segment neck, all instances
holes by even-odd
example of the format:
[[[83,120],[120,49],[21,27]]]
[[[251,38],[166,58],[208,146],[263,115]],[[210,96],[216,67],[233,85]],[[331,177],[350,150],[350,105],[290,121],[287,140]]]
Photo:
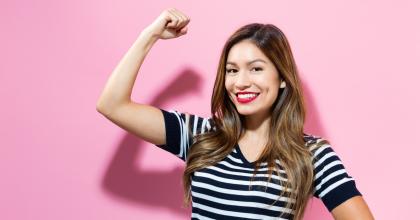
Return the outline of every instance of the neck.
[[[254,139],[255,138],[261,140],[267,140],[268,138],[269,130],[271,115],[269,114],[256,114],[252,115],[248,115],[243,118],[245,118],[245,122],[244,127],[245,125],[245,131],[243,135],[245,137]]]

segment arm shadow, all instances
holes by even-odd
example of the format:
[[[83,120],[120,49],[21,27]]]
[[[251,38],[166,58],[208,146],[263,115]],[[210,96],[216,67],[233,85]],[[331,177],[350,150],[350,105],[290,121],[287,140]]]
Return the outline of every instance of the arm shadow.
[[[186,219],[190,217],[191,207],[187,209],[182,207],[183,192],[182,183],[183,166],[177,166],[170,170],[163,171],[149,170],[139,168],[136,162],[136,158],[143,156],[145,148],[149,145],[156,148],[158,147],[137,137],[129,133],[125,133],[122,137],[110,162],[103,177],[101,185],[103,190],[115,198],[120,199],[146,207],[154,209],[167,209],[172,213]],[[198,73],[191,69],[187,68],[177,74],[176,78],[171,82],[153,98],[150,104],[151,105],[159,108],[173,98],[183,96],[190,93],[196,93],[200,91],[202,79]]]
[[[316,105],[317,101],[316,102],[316,97],[313,96],[311,89],[308,83],[301,78],[301,83],[305,100],[306,109],[307,109],[305,124],[305,129],[304,129],[306,133],[311,134],[325,138],[329,136],[328,135],[323,125],[318,109]],[[305,212],[304,218],[305,220],[320,219],[328,220],[333,218],[331,214],[322,202],[321,200],[315,197],[309,199]]]

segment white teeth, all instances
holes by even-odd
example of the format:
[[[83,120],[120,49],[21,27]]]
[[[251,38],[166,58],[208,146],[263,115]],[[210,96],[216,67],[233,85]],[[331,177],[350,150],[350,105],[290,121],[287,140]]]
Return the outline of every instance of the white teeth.
[[[239,94],[238,97],[241,98],[251,98],[256,96],[259,94]]]

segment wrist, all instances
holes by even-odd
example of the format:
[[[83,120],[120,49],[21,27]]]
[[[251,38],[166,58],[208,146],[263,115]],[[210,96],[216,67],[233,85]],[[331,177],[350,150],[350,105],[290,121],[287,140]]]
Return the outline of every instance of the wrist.
[[[158,40],[159,39],[159,35],[158,35],[149,29],[147,28],[143,30],[140,34],[142,36],[148,38],[154,42]]]

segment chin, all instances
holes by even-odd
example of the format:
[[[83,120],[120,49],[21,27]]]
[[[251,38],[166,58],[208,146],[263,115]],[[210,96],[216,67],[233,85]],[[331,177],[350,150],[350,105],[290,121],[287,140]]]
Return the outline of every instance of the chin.
[[[241,115],[252,115],[256,113],[258,111],[247,109],[239,109],[237,108],[238,113]]]

